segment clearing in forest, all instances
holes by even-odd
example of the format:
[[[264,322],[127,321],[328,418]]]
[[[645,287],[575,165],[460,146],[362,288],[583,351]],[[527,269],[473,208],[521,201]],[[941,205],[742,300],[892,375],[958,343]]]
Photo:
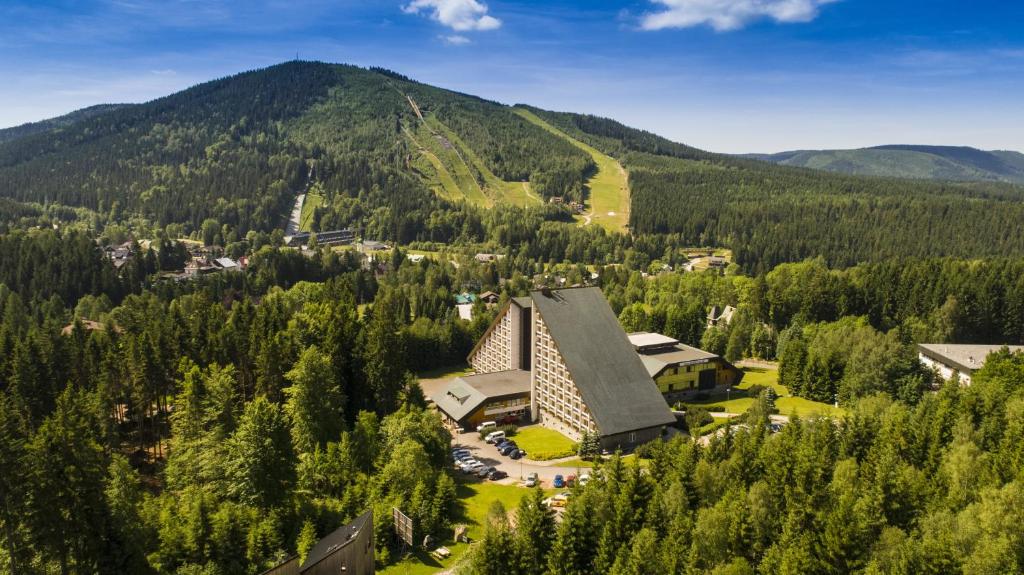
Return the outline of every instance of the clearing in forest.
[[[490,207],[497,203],[505,203],[518,206],[541,205],[543,201],[530,190],[528,182],[512,182],[504,181],[492,172],[475,152],[468,146],[447,126],[431,113],[423,114],[413,100],[408,98],[417,118],[413,125],[404,127],[404,132],[419,152],[412,164],[430,188],[443,198],[454,201],[467,201],[475,205]]]
[[[550,124],[526,109],[514,108],[514,112],[530,122],[566,140],[589,154],[597,166],[597,172],[587,182],[588,192],[587,204],[590,209],[584,219],[584,226],[592,222],[612,231],[625,232],[628,224],[630,206],[628,176],[625,170],[619,162],[589,145],[574,138]]]

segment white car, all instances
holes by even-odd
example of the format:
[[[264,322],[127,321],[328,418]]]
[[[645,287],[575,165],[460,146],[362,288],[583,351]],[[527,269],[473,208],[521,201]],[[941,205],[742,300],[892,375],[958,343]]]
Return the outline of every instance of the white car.
[[[458,464],[459,468],[465,471],[470,467],[479,463],[474,459],[470,458],[462,461]]]
[[[497,423],[494,421],[485,421],[476,427],[477,432],[481,432],[486,429],[493,428],[497,428]]]
[[[538,485],[539,479],[537,473],[530,473],[527,477],[524,483],[524,487],[534,487]]]
[[[588,473],[584,473],[579,476],[579,477],[577,481],[579,485],[584,486],[592,479],[591,475]]]

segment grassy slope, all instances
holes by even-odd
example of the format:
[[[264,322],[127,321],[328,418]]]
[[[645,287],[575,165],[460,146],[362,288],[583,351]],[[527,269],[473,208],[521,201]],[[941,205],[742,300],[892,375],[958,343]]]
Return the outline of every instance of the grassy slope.
[[[416,126],[415,135],[415,142],[425,150],[425,154],[437,168],[435,161],[442,165],[444,169],[436,169],[448,195],[453,198],[464,199],[476,205],[489,206],[493,204],[479,184],[475,173],[466,162],[464,157],[449,138],[450,147],[444,145],[438,138],[437,122],[428,119]]]
[[[521,108],[514,108],[515,112],[525,119],[566,140],[591,155],[599,170],[588,182],[590,193],[588,200],[592,215],[592,221],[612,231],[624,231],[629,219],[629,191],[627,174],[621,165],[613,158],[555,128],[531,112]]]
[[[522,182],[507,182],[502,180],[489,170],[479,156],[445,125],[433,116],[427,116],[426,121],[435,131],[441,134],[457,149],[460,160],[476,175],[484,181],[483,192],[489,199],[495,202],[502,202],[520,206],[540,203],[540,199],[528,193]]]
[[[407,127],[403,127],[403,131],[420,154],[413,161],[413,167],[421,176],[426,184],[433,192],[450,201],[467,201],[468,199],[463,191],[458,185],[446,166],[435,153],[427,149],[413,133]]]

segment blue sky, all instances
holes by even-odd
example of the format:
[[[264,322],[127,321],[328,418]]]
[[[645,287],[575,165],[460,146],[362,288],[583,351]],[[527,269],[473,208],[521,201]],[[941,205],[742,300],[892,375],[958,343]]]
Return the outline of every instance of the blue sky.
[[[845,148],[894,143],[970,145],[987,149],[1024,149],[1024,2],[1013,0],[553,0],[532,2],[507,0],[0,0],[0,128],[49,117],[100,102],[144,102],[202,81],[295,58],[384,66],[425,82],[505,102],[605,115],[703,149],[725,152],[768,152],[804,148]]]

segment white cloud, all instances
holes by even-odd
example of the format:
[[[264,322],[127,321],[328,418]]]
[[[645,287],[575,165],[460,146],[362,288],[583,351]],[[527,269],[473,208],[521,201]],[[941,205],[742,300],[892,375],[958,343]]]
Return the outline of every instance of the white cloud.
[[[413,0],[401,8],[404,12],[410,14],[418,14],[422,12],[428,12],[433,19],[456,31],[491,30],[499,28],[502,24],[501,20],[489,15],[487,6],[477,0]]]
[[[472,42],[468,37],[460,35],[442,35],[440,37],[443,42],[449,45],[458,46],[469,44]]]
[[[821,6],[838,0],[650,0],[665,7],[662,11],[645,14],[640,25],[644,30],[659,30],[669,28],[685,28],[707,24],[717,31],[726,31],[740,29],[755,19],[768,18],[781,23],[808,22],[817,17]]]

